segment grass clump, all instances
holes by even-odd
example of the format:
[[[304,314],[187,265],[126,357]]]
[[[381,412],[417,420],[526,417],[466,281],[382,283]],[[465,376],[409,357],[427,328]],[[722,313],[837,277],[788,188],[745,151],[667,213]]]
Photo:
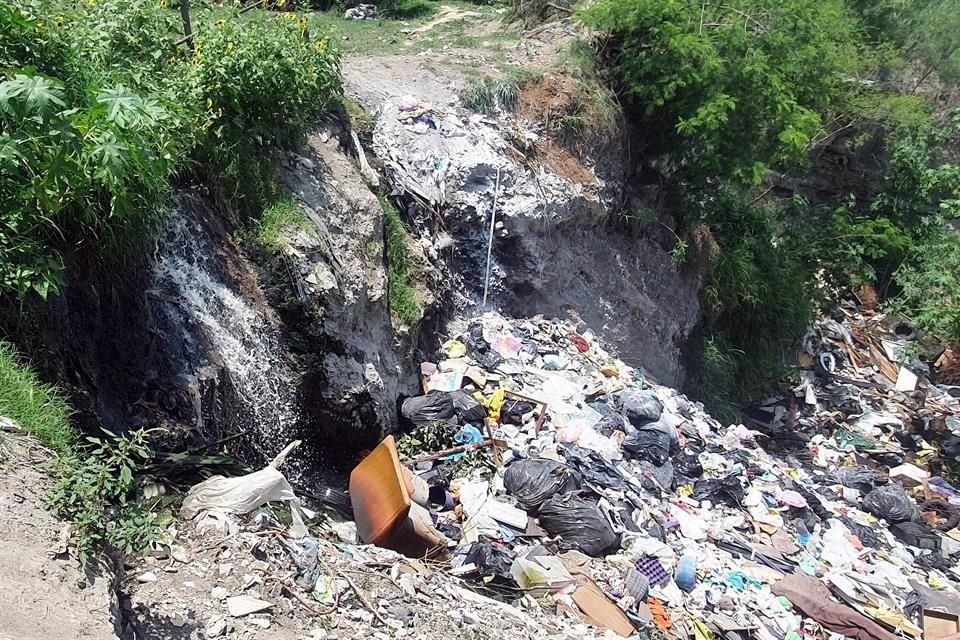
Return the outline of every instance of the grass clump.
[[[512,111],[516,107],[521,89],[520,83],[516,78],[497,79],[485,77],[470,80],[460,96],[461,103],[468,109],[488,115],[494,115],[500,112]]]
[[[21,360],[12,345],[0,340],[0,415],[10,418],[44,445],[58,455],[67,455],[78,436],[70,421],[72,409],[56,388],[42,383],[32,369]]]
[[[414,271],[408,252],[409,233],[396,208],[391,201],[384,197],[380,197],[380,202],[384,212],[389,301],[391,312],[404,324],[412,326],[419,322],[422,316],[422,307],[411,281]]]
[[[284,229],[296,229],[309,234],[315,234],[316,230],[314,225],[307,215],[293,198],[287,197],[274,202],[265,208],[255,225],[255,237],[259,245],[268,251],[274,253],[282,250],[286,244],[283,234]]]

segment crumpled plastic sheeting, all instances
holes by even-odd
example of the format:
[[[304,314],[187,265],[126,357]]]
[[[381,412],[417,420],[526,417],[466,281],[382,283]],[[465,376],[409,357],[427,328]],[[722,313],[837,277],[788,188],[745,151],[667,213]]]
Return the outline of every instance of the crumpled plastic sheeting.
[[[233,478],[214,476],[192,487],[183,502],[180,513],[182,518],[191,519],[203,511],[217,511],[236,514],[246,514],[270,502],[280,501],[297,500],[295,493],[283,474],[272,465],[247,475]]]

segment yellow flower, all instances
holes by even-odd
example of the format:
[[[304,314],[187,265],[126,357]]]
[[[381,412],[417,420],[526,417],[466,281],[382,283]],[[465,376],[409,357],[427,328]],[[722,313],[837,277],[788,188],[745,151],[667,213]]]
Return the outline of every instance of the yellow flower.
[[[315,49],[317,53],[321,53],[325,48],[326,44],[324,40],[319,40],[315,45]]]
[[[234,43],[229,41],[226,47],[226,54],[230,54],[234,48]]]
[[[220,26],[222,26],[226,24],[226,20],[224,19],[220,19],[215,22],[215,25]]]
[[[286,0],[276,0],[276,6],[277,8],[281,8],[285,6],[286,2]]]
[[[92,7],[95,6],[96,2],[96,0],[87,0],[87,5],[88,7]]]
[[[162,8],[166,8],[167,6],[167,0],[159,0],[159,7]]]

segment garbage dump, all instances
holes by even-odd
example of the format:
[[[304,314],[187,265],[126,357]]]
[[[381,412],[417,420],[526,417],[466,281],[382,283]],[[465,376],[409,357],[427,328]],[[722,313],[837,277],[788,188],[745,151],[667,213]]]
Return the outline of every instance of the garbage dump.
[[[394,583],[378,590],[383,597],[419,596],[417,607],[454,609],[458,637],[473,623],[490,637],[660,637],[744,640],[831,638],[940,640],[960,633],[960,487],[948,481],[950,437],[960,437],[956,388],[935,384],[936,367],[923,364],[885,317],[846,306],[839,317],[818,321],[802,343],[799,384],[748,409],[743,424],[724,426],[677,391],[659,385],[606,351],[592,332],[567,321],[538,318],[511,320],[490,312],[454,328],[433,361],[421,364],[423,394],[402,401],[403,433],[387,438],[352,470],[349,491],[355,521],[333,519],[323,527],[337,542],[312,533],[283,543],[296,563],[298,581],[281,589],[308,608],[331,612],[355,595],[370,624],[392,634],[413,620],[373,601],[332,558],[339,554]]]

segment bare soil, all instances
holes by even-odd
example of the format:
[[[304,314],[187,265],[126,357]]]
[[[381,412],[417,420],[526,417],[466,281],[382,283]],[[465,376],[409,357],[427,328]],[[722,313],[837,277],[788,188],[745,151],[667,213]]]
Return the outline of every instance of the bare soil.
[[[109,577],[82,572],[76,560],[60,554],[66,526],[46,511],[44,501],[52,480],[40,469],[50,456],[33,438],[0,432],[0,640],[49,640],[53,638],[103,640],[117,638],[114,623],[117,611]]]

